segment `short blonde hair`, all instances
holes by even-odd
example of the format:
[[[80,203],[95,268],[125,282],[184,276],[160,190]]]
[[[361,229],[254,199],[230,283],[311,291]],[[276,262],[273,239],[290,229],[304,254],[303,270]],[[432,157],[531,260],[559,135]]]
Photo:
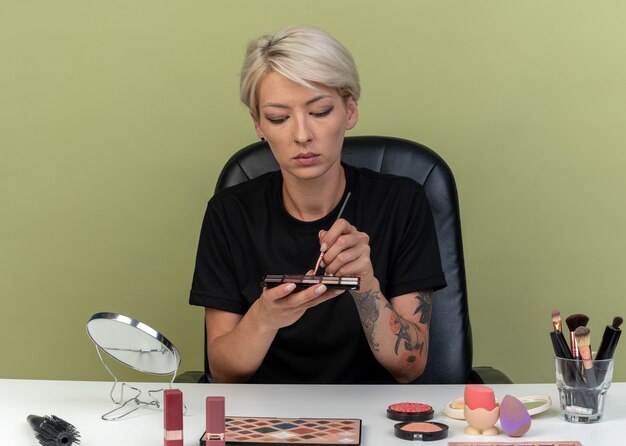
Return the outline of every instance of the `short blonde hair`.
[[[292,26],[272,35],[264,35],[252,41],[248,45],[240,79],[240,100],[247,106],[254,117],[258,117],[257,89],[260,83],[269,72],[276,72],[301,85],[315,90],[314,82],[330,88],[336,88],[341,96],[345,98],[351,97],[357,102],[360,95],[359,76],[351,53],[339,42],[323,30],[307,26]]]

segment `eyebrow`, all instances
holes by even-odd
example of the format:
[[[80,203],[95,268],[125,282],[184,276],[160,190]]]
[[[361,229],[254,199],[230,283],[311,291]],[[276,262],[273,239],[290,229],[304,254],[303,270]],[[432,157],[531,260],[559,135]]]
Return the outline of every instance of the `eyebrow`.
[[[290,108],[286,105],[274,102],[266,102],[268,103],[263,104],[261,108],[272,107],[286,109]],[[304,104],[308,106],[322,99],[332,97],[329,95],[325,95],[321,94],[309,100]]]

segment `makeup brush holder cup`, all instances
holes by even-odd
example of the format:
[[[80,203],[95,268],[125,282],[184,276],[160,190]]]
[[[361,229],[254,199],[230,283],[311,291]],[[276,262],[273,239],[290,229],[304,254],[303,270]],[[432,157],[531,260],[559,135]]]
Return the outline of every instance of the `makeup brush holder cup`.
[[[587,368],[582,360],[555,357],[556,379],[560,402],[560,415],[563,420],[574,423],[581,423],[588,424],[600,422],[603,416],[605,397],[612,381],[614,359],[596,360],[587,363]]]

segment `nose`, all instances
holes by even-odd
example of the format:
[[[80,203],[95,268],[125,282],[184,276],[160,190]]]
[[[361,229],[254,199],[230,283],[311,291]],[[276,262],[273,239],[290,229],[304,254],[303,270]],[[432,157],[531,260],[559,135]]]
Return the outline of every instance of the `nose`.
[[[307,120],[307,115],[301,115],[294,118],[294,142],[301,145],[305,145],[312,140],[312,132],[309,124]]]

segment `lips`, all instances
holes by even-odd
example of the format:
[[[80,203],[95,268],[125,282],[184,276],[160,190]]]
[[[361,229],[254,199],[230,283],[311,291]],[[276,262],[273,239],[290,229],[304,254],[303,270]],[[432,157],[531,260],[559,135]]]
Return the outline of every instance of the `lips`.
[[[319,155],[311,152],[307,152],[305,153],[301,153],[297,155],[294,159],[298,164],[303,165],[309,165],[313,164],[318,160],[319,156]]]

